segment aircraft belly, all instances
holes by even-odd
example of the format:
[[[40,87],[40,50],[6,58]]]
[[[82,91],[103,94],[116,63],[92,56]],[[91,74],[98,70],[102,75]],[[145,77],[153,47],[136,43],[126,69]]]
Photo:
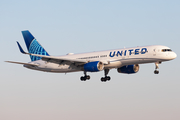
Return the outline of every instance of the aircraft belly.
[[[106,65],[104,65],[104,68],[117,68],[121,66],[123,64],[119,61],[111,61],[110,64]]]
[[[139,64],[151,63],[155,62],[160,61],[160,59],[148,58],[130,58],[128,59],[123,59],[125,60],[122,59],[121,61],[123,66],[126,65]]]

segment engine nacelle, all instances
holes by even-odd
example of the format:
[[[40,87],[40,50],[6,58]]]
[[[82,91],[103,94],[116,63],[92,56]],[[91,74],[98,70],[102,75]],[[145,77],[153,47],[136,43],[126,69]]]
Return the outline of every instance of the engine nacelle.
[[[104,69],[104,64],[102,62],[98,61],[93,61],[95,62],[90,62],[85,64],[84,67],[84,71],[93,72],[95,72],[100,71]]]
[[[124,66],[120,68],[119,68],[116,70],[120,73],[130,74],[137,73],[139,70],[139,65],[137,64],[133,65],[130,65]]]

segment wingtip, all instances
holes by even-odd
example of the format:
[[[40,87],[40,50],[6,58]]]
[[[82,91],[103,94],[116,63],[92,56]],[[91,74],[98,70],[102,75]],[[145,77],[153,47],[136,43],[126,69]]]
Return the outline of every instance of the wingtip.
[[[26,53],[22,48],[18,41],[16,41],[18,45],[19,49],[21,53],[26,54]]]

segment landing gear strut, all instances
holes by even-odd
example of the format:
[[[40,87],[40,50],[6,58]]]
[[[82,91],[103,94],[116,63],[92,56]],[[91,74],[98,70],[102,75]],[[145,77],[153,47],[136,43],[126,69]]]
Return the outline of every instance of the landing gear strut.
[[[85,81],[90,79],[90,78],[89,74],[88,76],[85,70],[84,72],[84,76],[81,76],[80,80],[81,78],[81,81]]]
[[[155,64],[156,68],[155,69],[154,74],[159,74],[159,70],[156,69],[159,69],[159,62],[156,62]]]
[[[103,82],[109,81],[111,79],[110,76],[107,76],[109,72],[109,69],[105,69],[104,71],[105,77],[102,77],[101,80]]]

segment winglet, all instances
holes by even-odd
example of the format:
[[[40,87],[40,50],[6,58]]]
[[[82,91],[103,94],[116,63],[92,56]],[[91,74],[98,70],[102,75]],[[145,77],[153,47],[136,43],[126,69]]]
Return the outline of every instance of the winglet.
[[[22,48],[18,41],[17,42],[18,46],[21,53],[26,54],[27,54]]]

